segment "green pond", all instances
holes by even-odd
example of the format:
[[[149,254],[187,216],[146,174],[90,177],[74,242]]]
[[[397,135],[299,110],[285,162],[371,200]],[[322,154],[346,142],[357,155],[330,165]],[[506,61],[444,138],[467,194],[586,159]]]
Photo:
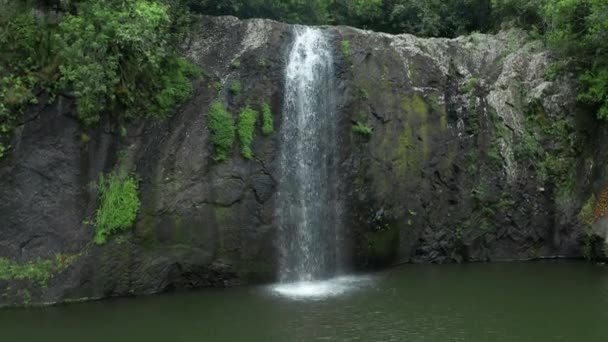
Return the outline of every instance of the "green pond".
[[[234,341],[261,342],[282,341],[510,341],[608,341],[608,268],[581,262],[543,262],[452,265],[406,265],[375,274],[343,277],[323,282],[290,286],[268,286],[196,291],[147,297],[120,299],[42,308],[0,310],[0,341],[88,341]]]

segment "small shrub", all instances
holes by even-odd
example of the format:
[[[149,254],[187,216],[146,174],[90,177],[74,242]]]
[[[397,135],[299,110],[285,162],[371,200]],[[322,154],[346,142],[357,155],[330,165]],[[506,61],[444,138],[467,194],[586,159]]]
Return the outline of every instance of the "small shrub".
[[[138,180],[133,176],[128,175],[125,169],[120,167],[107,176],[101,175],[99,180],[98,187],[100,198],[100,207],[97,209],[95,222],[96,232],[94,240],[96,244],[101,245],[105,243],[110,235],[117,232],[123,231],[131,227],[137,217],[140,205],[140,201],[138,195]]]
[[[258,66],[264,68],[268,66],[268,61],[267,59],[262,57],[258,59]]]
[[[464,88],[464,92],[468,94],[472,94],[473,90],[477,87],[478,83],[479,83],[477,78],[471,78],[467,83]]]
[[[230,93],[234,95],[238,95],[241,91],[242,90],[242,86],[240,81],[237,80],[232,82],[229,89]]]
[[[356,123],[352,128],[354,132],[365,137],[370,137],[372,133],[373,132],[371,128],[360,122],[356,122]]]
[[[227,112],[223,105],[218,100],[212,103],[208,113],[208,123],[211,134],[211,140],[215,148],[215,152],[214,159],[217,161],[222,161],[226,159],[233,145],[235,137],[235,124],[231,114]]]
[[[551,81],[555,81],[562,71],[563,67],[562,66],[559,62],[552,62],[546,69],[544,75],[545,80]]]
[[[262,133],[267,136],[273,133],[274,129],[273,118],[271,108],[269,104],[265,102],[262,106]]]
[[[165,72],[160,79],[162,85],[155,97],[155,105],[149,107],[148,116],[163,118],[169,117],[178,105],[183,103],[192,96],[193,90],[192,84],[190,78],[201,76],[202,70],[196,65],[191,63],[184,58],[173,58],[168,61]]]
[[[231,64],[231,68],[236,69],[240,68],[241,64],[240,59],[236,58],[238,59],[233,60]]]
[[[241,153],[244,158],[249,160],[252,159],[253,155],[251,148],[251,145],[253,141],[255,126],[257,119],[257,112],[248,107],[246,107],[239,115],[238,129],[238,133],[239,139],[241,143]]]
[[[342,54],[344,57],[345,58],[349,58],[351,54],[350,40],[342,40],[341,43],[340,49]]]

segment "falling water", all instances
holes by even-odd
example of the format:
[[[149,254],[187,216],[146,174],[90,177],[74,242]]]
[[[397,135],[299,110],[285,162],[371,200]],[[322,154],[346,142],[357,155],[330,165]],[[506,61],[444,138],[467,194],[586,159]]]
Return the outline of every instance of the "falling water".
[[[334,275],[340,270],[340,201],[337,189],[337,165],[338,161],[337,126],[334,99],[334,86],[333,49],[328,36],[320,29],[299,26],[294,28],[294,40],[285,73],[285,93],[281,133],[280,182],[278,194],[277,215],[281,230],[279,243],[281,252],[280,269],[280,282],[298,282],[318,280]]]

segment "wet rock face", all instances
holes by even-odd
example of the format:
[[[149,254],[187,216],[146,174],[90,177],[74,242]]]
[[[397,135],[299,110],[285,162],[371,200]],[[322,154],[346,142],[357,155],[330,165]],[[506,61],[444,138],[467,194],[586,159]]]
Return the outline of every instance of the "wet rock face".
[[[281,129],[284,69],[291,40],[290,26],[271,21],[198,17],[183,47],[188,57],[203,68],[204,76],[195,81],[195,95],[167,121],[134,123],[123,138],[113,122],[104,122],[94,131],[83,131],[74,118],[71,100],[64,98],[32,108],[15,136],[11,155],[0,162],[0,257],[20,265],[50,261],[46,279],[8,279],[0,275],[0,306],[43,303],[134,294],[146,294],[192,287],[226,286],[276,280],[277,265],[275,208],[279,149],[277,131]],[[334,36],[340,133],[335,139],[340,148],[340,189],[346,196],[347,235],[354,267],[379,267],[398,262],[450,262],[523,259],[550,256],[581,256],[585,237],[578,213],[589,192],[602,191],[604,152],[594,149],[607,135],[579,116],[568,81],[546,81],[544,75],[550,59],[540,46],[516,31],[451,39],[421,39],[408,35],[394,36],[339,27],[329,27]],[[100,174],[114,169],[119,153],[140,180],[141,208],[134,228],[99,247],[92,243],[94,229],[90,224],[98,204],[96,184]],[[264,101],[273,108],[275,133],[265,138],[258,126],[253,144],[253,160],[242,159],[237,141],[228,161],[215,163],[206,118],[211,101],[222,100],[235,118],[246,105],[258,110]],[[567,165],[543,161],[546,151],[555,152]],[[353,131],[354,122],[373,129],[368,137]],[[231,83],[240,82],[241,92],[230,92]],[[573,184],[564,191],[562,185],[570,178]],[[564,146],[576,145],[576,156]],[[556,136],[571,139],[562,145]]]

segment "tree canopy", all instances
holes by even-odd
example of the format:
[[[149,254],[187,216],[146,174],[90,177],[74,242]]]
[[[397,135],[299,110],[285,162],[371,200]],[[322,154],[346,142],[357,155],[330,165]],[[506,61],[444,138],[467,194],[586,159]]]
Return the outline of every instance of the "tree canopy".
[[[556,57],[552,71],[568,71],[580,76],[580,89],[578,99],[596,108],[598,118],[608,120],[608,0],[155,0],[23,0],[4,2],[0,17],[0,158],[5,154],[12,129],[19,119],[19,113],[36,101],[40,90],[53,95],[61,93],[75,98],[78,119],[87,127],[96,124],[104,114],[112,115],[120,121],[138,117],[167,117],[192,91],[188,77],[196,73],[196,68],[180,56],[179,45],[188,26],[190,12],[213,15],[235,15],[242,18],[261,17],[302,24],[319,24],[348,25],[392,33],[408,33],[424,36],[452,37],[473,32],[495,32],[504,27],[515,26],[529,31],[544,41]]]

